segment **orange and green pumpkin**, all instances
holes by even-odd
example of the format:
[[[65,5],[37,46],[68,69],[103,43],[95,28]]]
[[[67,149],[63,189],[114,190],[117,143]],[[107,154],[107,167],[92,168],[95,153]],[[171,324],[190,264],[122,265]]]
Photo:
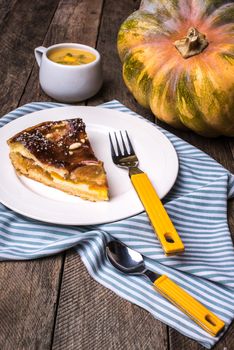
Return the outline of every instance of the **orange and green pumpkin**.
[[[216,136],[221,135],[234,136],[234,3],[229,1],[211,0],[143,0],[139,10],[130,15],[120,28],[118,36],[118,50],[123,66],[123,76],[125,83],[136,99],[142,106],[150,108],[157,117],[167,123],[177,128],[187,127],[204,136]]]

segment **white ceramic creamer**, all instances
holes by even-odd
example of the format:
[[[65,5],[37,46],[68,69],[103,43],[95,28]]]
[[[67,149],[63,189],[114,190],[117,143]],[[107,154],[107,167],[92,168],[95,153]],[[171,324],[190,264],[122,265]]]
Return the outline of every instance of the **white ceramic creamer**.
[[[36,60],[39,66],[39,78],[40,84],[45,93],[56,100],[63,102],[77,102],[85,100],[96,94],[99,90],[103,82],[102,73],[101,58],[99,52],[93,48],[85,45],[73,43],[62,43],[51,46],[47,48],[43,47],[37,47],[34,51]],[[96,59],[90,63],[78,65],[65,65],[54,62],[47,57],[52,50],[60,49],[58,48],[72,48],[84,50],[90,52],[95,55]]]

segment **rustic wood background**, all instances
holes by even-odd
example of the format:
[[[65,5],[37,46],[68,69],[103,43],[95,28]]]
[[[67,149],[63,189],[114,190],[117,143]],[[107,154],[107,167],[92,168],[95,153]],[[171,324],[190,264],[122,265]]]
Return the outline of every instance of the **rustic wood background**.
[[[187,338],[153,318],[149,313],[117,296],[91,279],[77,254],[70,251],[58,255],[34,261],[20,262],[1,262],[0,267],[0,350],[42,349],[63,350],[65,349],[103,350],[202,350],[202,346]],[[52,101],[40,89],[38,81],[38,68],[35,62],[33,50],[38,46],[47,46],[62,42],[77,42],[87,44],[97,48],[102,55],[104,70],[104,85],[99,94],[82,104],[95,105],[115,98],[149,119],[154,120],[152,115],[138,105],[124,86],[121,75],[121,68],[116,49],[116,39],[119,26],[126,17],[139,7],[139,0],[22,0],[0,0],[0,41],[1,45],[0,62],[0,97],[1,115],[31,101]],[[230,139],[224,138],[212,139],[202,138],[190,132],[179,132],[161,123],[159,124],[206,152],[233,172],[234,168],[234,146]],[[234,350],[234,326],[232,325],[222,339],[213,349],[217,350]],[[233,201],[229,206],[228,218],[231,231],[234,232]]]

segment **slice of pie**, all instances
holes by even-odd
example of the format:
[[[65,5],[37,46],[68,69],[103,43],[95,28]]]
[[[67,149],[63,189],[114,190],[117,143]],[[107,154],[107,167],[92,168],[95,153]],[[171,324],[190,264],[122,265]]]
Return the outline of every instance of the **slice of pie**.
[[[108,188],[106,174],[102,162],[96,158],[92,149],[85,130],[85,125],[82,119],[77,118],[75,119],[65,120],[52,122],[48,121],[26,129],[9,139],[8,144],[10,148],[10,158],[14,167],[18,173],[26,176],[34,180],[76,196],[92,201],[99,201],[108,200]]]

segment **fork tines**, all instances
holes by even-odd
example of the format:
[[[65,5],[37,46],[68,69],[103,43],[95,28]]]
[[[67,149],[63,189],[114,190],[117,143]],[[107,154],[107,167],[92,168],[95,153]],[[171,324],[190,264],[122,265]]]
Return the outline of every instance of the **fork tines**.
[[[119,131],[119,135],[120,137],[117,136],[117,132],[114,132],[113,135],[115,136],[111,136],[111,133],[109,133],[109,136],[111,148],[112,157],[134,155],[135,153],[131,142],[128,134],[126,130],[124,131],[125,135],[125,139],[122,131]],[[117,151],[117,153],[115,149],[114,144],[115,143]]]

